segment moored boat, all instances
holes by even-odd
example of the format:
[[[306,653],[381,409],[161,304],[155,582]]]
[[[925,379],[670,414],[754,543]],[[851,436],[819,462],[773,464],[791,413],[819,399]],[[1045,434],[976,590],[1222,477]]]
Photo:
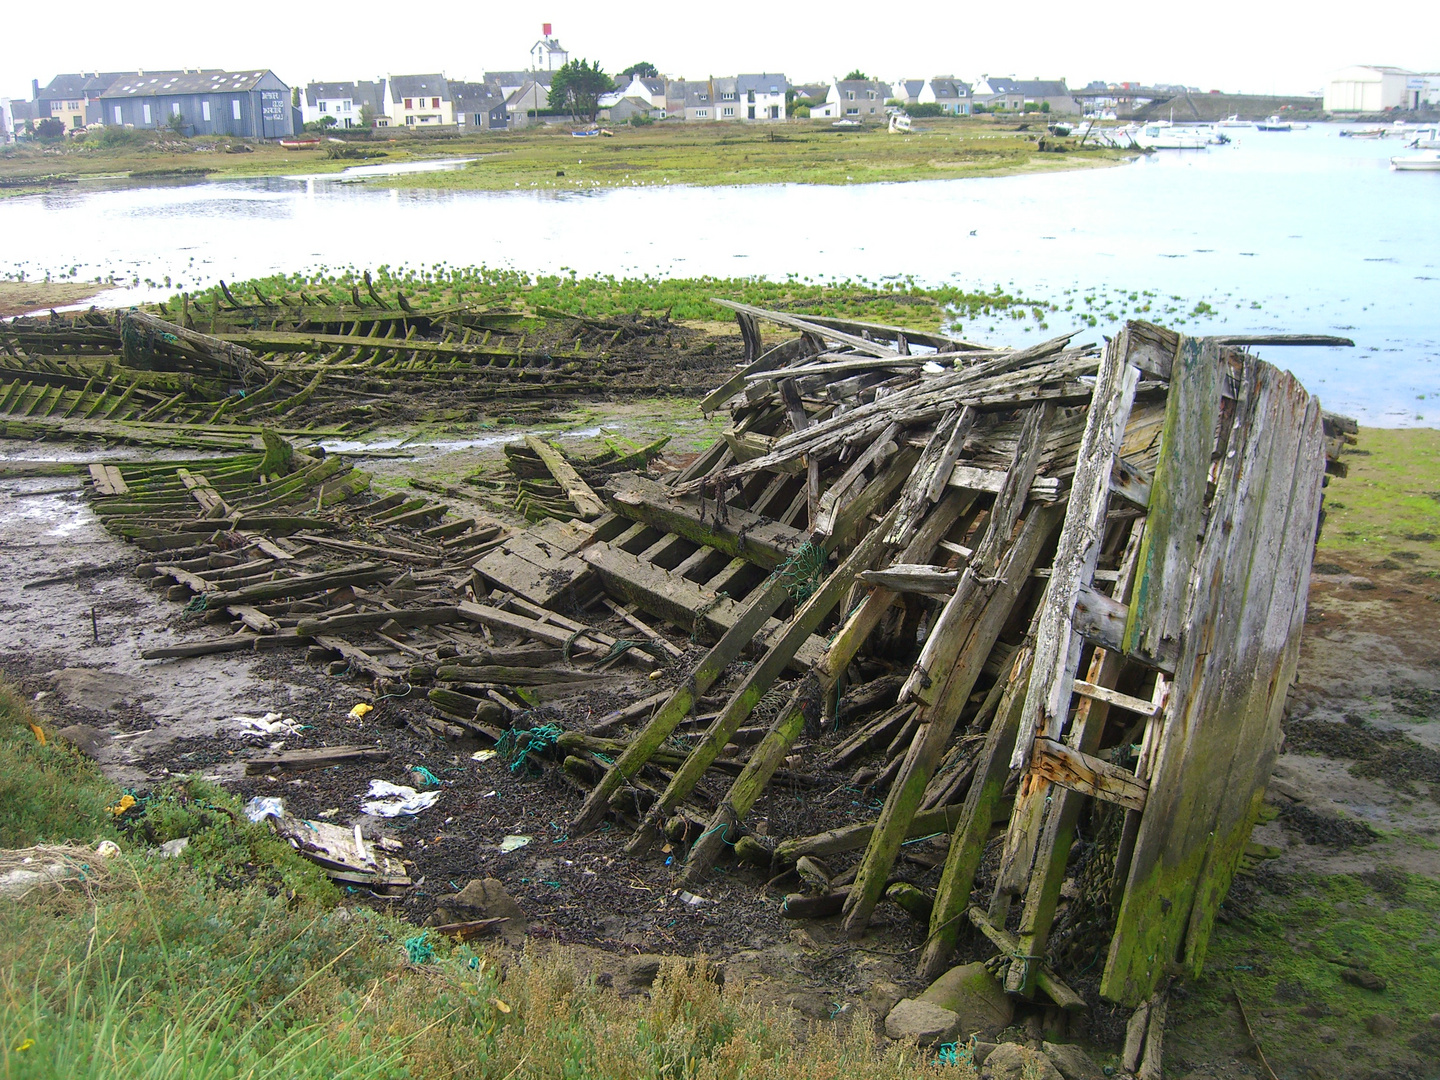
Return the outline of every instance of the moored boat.
[[[1440,149],[1431,149],[1416,154],[1395,156],[1390,159],[1391,169],[1398,171],[1440,171]]]
[[[1267,132],[1288,132],[1292,130],[1292,124],[1288,121],[1281,120],[1278,115],[1272,115],[1265,121],[1257,122],[1255,126],[1258,131]]]

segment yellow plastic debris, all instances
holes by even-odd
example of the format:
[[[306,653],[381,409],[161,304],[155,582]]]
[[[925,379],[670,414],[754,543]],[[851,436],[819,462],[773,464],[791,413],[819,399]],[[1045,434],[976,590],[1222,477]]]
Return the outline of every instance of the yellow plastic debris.
[[[12,1052],[18,1053],[31,1049],[35,1044],[34,1038],[27,1038],[14,1047]]]
[[[115,805],[107,808],[106,811],[117,817],[123,814],[131,808],[136,805],[136,798],[126,793]]]
[[[40,726],[34,723],[30,723],[29,726],[41,746],[47,745],[47,740],[45,735]]]
[[[357,704],[349,711],[348,716],[349,719],[358,721],[363,719],[369,712],[373,711],[374,706],[363,702]]]
[[[508,1014],[512,1011],[511,1007],[504,1001],[497,997],[491,998],[491,1003],[500,1013]]]

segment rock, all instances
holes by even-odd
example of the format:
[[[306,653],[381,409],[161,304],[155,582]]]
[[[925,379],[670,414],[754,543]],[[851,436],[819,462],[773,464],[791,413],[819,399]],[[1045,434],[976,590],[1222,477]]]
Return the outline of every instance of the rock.
[[[445,897],[427,922],[431,926],[493,918],[508,918],[507,922],[499,925],[498,932],[511,945],[523,944],[527,931],[526,914],[496,878],[471,880],[463,890],[451,896]]]
[[[897,984],[887,981],[878,981],[871,985],[862,996],[863,1003],[877,1016],[886,1017],[899,1001],[905,997],[904,991]]]
[[[912,1041],[925,1046],[955,1041],[959,1032],[960,1018],[956,1013],[933,1003],[908,998],[899,1001],[886,1017],[885,1030],[887,1036],[896,1040]]]
[[[1383,992],[1387,985],[1383,978],[1368,970],[1354,967],[1345,969],[1339,974],[1342,981],[1364,989],[1376,992]]]
[[[1104,1080],[1104,1072],[1080,1047],[1068,1043],[1060,1044],[1045,1042],[1042,1046],[1043,1051],[1066,1080]]]
[[[158,850],[162,858],[173,858],[178,856],[183,853],[190,843],[190,839],[188,836],[175,839],[167,842],[161,845]]]
[[[1012,1022],[1014,1003],[982,962],[953,967],[941,976],[919,996],[918,1000],[939,1006],[956,1014],[960,1022],[960,1034],[964,1039],[975,1033],[982,1038],[992,1038]]]
[[[58,729],[55,734],[60,739],[74,746],[81,754],[92,759],[96,758],[99,750],[109,738],[108,734],[88,724],[78,723]]]
[[[1428,1020],[1431,1026],[1438,1028],[1440,1028],[1440,1012],[1433,1013],[1429,1016]]]
[[[1325,1044],[1331,1044],[1337,1041],[1339,1036],[1337,1031],[1333,1027],[1327,1026],[1323,1026],[1315,1030],[1315,1036],[1318,1041]]]
[[[1002,1043],[987,1057],[981,1072],[981,1080],[1064,1080],[1061,1073],[1045,1054],[1013,1043]]]
[[[1393,1034],[1398,1028],[1397,1022],[1389,1016],[1381,1014],[1377,1014],[1369,1017],[1366,1022],[1367,1029],[1372,1036],[1383,1037]]]

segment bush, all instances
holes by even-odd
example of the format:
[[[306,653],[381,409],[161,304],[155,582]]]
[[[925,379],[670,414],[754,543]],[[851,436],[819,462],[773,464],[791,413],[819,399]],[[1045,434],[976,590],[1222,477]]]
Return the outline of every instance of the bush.
[[[117,126],[99,126],[88,129],[83,140],[84,145],[104,149],[128,148],[145,144],[151,141],[149,136],[132,128]]]
[[[40,120],[36,123],[34,129],[36,136],[43,140],[52,140],[62,138],[66,132],[64,122],[56,118],[51,117]]]
[[[907,107],[906,112],[913,118],[927,118],[947,115],[939,103],[923,103]]]
[[[811,114],[811,107],[808,105],[800,104],[794,106],[790,114],[792,117],[801,119],[810,118]]]

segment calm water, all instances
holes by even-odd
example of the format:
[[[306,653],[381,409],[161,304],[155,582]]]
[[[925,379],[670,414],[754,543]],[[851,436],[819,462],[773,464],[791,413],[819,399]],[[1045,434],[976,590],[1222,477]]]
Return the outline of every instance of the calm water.
[[[1126,167],[1046,175],[828,188],[794,185],[709,189],[656,187],[583,192],[404,192],[355,182],[370,169],[346,177],[243,180],[162,187],[100,189],[82,184],[56,195],[0,200],[0,273],[74,272],[83,280],[106,275],[189,287],[277,272],[356,266],[502,265],[533,272],[841,278],[894,279],[1008,290],[1076,309],[1047,316],[1048,330],[1029,318],[966,323],[965,335],[1013,345],[1080,325],[1090,341],[1147,302],[1149,317],[1200,332],[1328,332],[1352,336],[1358,348],[1272,350],[1269,357],[1294,369],[1330,407],[1374,424],[1440,426],[1440,173],[1394,173],[1387,165],[1400,140],[1343,140],[1334,126],[1282,134],[1232,130],[1236,145],[1197,152],[1164,152]],[[154,293],[143,287],[104,298],[120,304]],[[1076,321],[1082,311],[1096,314],[1097,328]],[[1215,314],[1190,314],[1203,301]]]

